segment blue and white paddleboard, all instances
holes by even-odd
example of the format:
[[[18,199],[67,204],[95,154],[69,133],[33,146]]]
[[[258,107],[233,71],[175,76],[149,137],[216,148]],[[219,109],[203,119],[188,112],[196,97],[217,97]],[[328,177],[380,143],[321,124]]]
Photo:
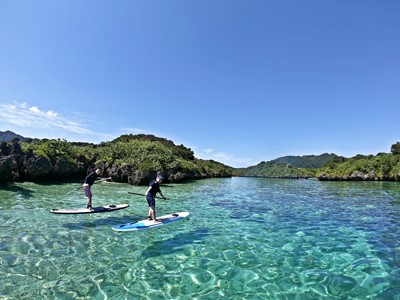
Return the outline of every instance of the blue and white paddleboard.
[[[61,209],[51,209],[50,212],[56,214],[81,214],[100,213],[111,212],[129,207],[129,204],[109,204],[111,205],[107,205],[98,207],[93,207],[92,209],[82,208]]]
[[[151,220],[146,219],[135,222],[118,225],[114,226],[112,229],[116,231],[120,231],[124,232],[131,231],[144,230],[166,225],[182,220],[188,216],[189,216],[189,212],[179,212],[167,215],[166,215],[159,217],[156,218],[162,222],[158,222]]]

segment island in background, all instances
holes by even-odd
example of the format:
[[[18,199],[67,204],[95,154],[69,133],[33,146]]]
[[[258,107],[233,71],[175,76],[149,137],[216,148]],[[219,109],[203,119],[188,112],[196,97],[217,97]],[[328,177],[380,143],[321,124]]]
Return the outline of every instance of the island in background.
[[[27,138],[9,131],[0,132],[0,183],[24,181],[40,182],[52,180],[66,182],[84,178],[89,171],[95,168],[100,168],[105,176],[111,176],[114,182],[122,182],[138,185],[145,185],[158,174],[162,174],[167,182],[180,182],[191,180],[222,177],[242,176],[278,178],[307,178],[314,177],[320,180],[373,180],[400,181],[400,141],[392,145],[390,153],[380,153],[376,155],[357,155],[351,158],[342,157],[335,154],[329,154],[298,156],[286,156],[245,168],[234,168],[212,160],[206,160],[195,158],[192,150],[182,145],[175,145],[172,141],[151,135],[123,135],[111,141],[98,144],[75,142],[70,142],[60,139],[55,140]]]

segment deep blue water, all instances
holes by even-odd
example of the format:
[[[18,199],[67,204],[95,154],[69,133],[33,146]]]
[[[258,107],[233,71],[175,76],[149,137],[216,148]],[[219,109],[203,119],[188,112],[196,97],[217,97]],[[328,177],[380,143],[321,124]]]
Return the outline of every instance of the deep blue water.
[[[129,203],[129,208],[111,213],[84,215],[54,215],[47,211],[53,208],[84,207],[86,201],[78,184],[46,185],[23,183],[0,187],[0,299],[400,299],[400,184],[389,182],[321,182],[314,180],[286,180],[254,178],[229,178],[204,180],[183,184],[170,184],[162,189],[170,200],[157,200],[157,215],[181,211],[190,211],[189,220],[147,231],[125,233],[113,232],[112,226],[138,220],[147,216],[148,207],[144,197],[132,195],[127,192],[145,193],[146,188],[114,183],[104,183],[93,186],[94,205]]]

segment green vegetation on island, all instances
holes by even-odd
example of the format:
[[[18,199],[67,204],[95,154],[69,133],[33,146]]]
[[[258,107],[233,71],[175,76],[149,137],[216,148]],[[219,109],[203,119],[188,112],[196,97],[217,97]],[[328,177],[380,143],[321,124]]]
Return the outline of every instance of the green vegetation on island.
[[[158,174],[162,174],[168,182],[177,182],[186,180],[217,177],[227,177],[232,175],[232,168],[211,160],[196,159],[192,150],[182,145],[176,145],[171,141],[150,135],[124,135],[114,140],[98,144],[69,142],[61,139],[56,140],[38,139],[22,142],[16,139],[11,142],[1,142],[0,151],[0,173],[2,182],[17,181],[40,181],[48,179],[61,180],[84,178],[90,168],[100,167],[106,176],[111,176],[114,181],[121,182],[126,182],[139,185],[146,184]]]
[[[315,177],[321,180],[371,180],[394,181],[400,181],[400,141],[391,146],[391,153],[380,153],[376,155],[357,155],[351,158],[345,158],[332,154],[328,155],[296,157],[292,156],[283,157],[269,162],[261,162],[260,164],[246,168],[234,169],[232,175],[239,176],[250,176],[278,178],[306,178]],[[325,159],[325,163],[317,168],[302,168],[300,166],[318,162],[323,163]],[[331,159],[327,160],[328,156]]]
[[[376,155],[358,155],[354,157],[345,159],[343,158],[339,159],[335,159],[329,162],[317,172],[316,176],[321,180],[371,180],[394,181],[400,181],[400,153],[393,151],[393,145],[392,147],[392,153],[380,153]],[[394,145],[400,145],[399,143]]]
[[[300,168],[309,169],[314,169],[323,167],[326,163],[338,157],[337,155],[332,153],[333,154],[324,153],[324,154],[319,155],[315,155],[293,156],[286,156],[275,159],[269,162],[271,162],[287,164],[291,164]]]
[[[246,168],[238,168],[233,170],[233,176],[257,177],[280,178],[305,178],[314,177],[316,173],[316,169],[312,169],[300,168],[292,164],[286,163],[279,163],[271,161],[269,162],[261,162],[260,164]]]
[[[233,174],[237,176],[251,176],[275,178],[303,178],[316,177],[317,169],[323,167],[328,162],[339,157],[337,155],[325,153],[320,155],[292,156],[285,156],[266,162],[261,162],[260,164],[246,168],[234,169]]]
[[[98,144],[70,142],[63,140],[36,139],[24,138],[11,132],[0,133],[0,183],[15,181],[29,181],[38,182],[46,180],[58,180],[62,181],[83,179],[89,170],[98,167],[102,169],[104,175],[111,176],[114,181],[139,185],[146,184],[158,174],[162,174],[168,182],[179,182],[187,180],[218,177],[242,176],[280,178],[308,178],[315,177],[321,180],[373,180],[400,181],[400,142],[393,144],[390,153],[380,153],[376,155],[357,155],[351,158],[346,158],[326,153],[320,155],[294,156],[287,156],[245,168],[232,168],[216,161],[197,159],[191,149],[181,145],[175,145],[172,141],[150,135],[123,135],[112,141]]]

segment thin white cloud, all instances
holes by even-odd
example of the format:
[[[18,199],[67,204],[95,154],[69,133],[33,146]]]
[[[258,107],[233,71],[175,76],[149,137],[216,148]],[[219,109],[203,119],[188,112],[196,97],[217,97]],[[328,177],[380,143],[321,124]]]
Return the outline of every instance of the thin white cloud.
[[[137,128],[123,128],[119,129],[123,132],[125,132],[127,134],[143,134],[156,135],[157,137],[157,134],[148,130]]]
[[[95,132],[89,129],[90,124],[87,117],[83,115],[65,116],[60,113],[53,110],[43,110],[37,106],[31,105],[25,102],[21,103],[15,102],[11,104],[0,104],[0,130],[15,130],[19,134],[24,134],[29,137],[36,138],[65,138],[71,141],[80,141],[97,143],[102,141],[115,139],[115,137],[108,134]],[[215,151],[211,148],[204,148],[199,150],[195,150],[195,146],[194,151],[197,158],[217,161],[229,166],[238,167],[246,167],[255,163],[249,158],[239,157],[225,152]],[[123,133],[130,134],[151,134],[157,136],[164,136],[163,134],[139,128],[125,128],[118,129]],[[173,141],[178,144],[177,141]]]
[[[35,107],[30,107],[29,110],[30,111],[33,113],[40,113],[40,110],[38,108],[34,106]]]
[[[14,124],[23,127],[27,127],[41,129],[49,129],[60,128],[69,132],[81,134],[93,134],[93,132],[85,127],[82,123],[63,116],[51,110],[47,111],[43,111],[35,106],[29,106],[25,103],[20,104],[15,102],[12,104],[0,104],[0,119],[2,122]]]
[[[207,149],[202,149],[198,151],[195,151],[195,156],[202,159],[210,160],[214,160],[222,163],[229,166],[236,167],[246,167],[252,164],[254,164],[253,159],[244,157],[238,157],[234,155],[224,152],[218,151],[214,151],[214,150],[210,148],[205,148]]]
[[[206,148],[208,149],[202,149],[203,152],[207,154],[209,154],[213,152],[214,150],[210,148]]]
[[[34,106],[33,106],[29,108],[29,112],[30,111],[35,114],[42,116],[45,116],[51,118],[56,118],[58,115],[59,114],[51,110],[44,112],[46,111],[41,111],[38,107]]]
[[[65,135],[72,136],[79,140],[88,135],[106,138],[107,135],[94,132],[87,128],[87,123],[84,124],[78,117],[65,116],[52,110],[42,110],[36,106],[29,106],[26,102],[22,103],[15,102],[11,104],[0,104],[0,120],[2,124],[2,127],[9,127],[9,125],[15,125],[12,127],[22,128],[26,128],[32,131],[43,132],[47,134],[46,138],[55,138],[51,135],[58,135],[58,137]]]

